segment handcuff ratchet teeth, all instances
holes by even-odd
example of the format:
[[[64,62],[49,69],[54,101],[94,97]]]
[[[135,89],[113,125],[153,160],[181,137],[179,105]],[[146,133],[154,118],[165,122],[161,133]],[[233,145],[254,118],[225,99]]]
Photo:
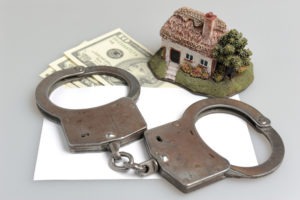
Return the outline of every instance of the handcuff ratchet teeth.
[[[125,171],[129,169],[134,169],[138,175],[143,176],[158,172],[171,183],[183,192],[189,192],[227,177],[246,178],[257,178],[273,172],[282,162],[284,155],[284,145],[279,135],[272,127],[269,120],[254,108],[247,104],[236,100],[223,98],[211,98],[199,101],[188,107],[180,119],[146,131],[146,124],[135,103],[140,93],[140,85],[134,76],[124,70],[118,68],[105,66],[94,66],[92,67],[77,67],[57,72],[49,76],[39,84],[36,90],[36,102],[38,107],[45,116],[59,122],[62,126],[71,151],[76,152],[110,150],[111,154],[110,165],[114,170]],[[243,167],[231,165],[228,160],[217,153],[206,144],[196,130],[195,123],[201,117],[212,113],[225,113],[232,114],[244,119],[249,124],[253,126],[256,131],[264,135],[271,145],[271,154],[265,162],[253,167]],[[94,74],[101,74],[114,76],[125,81],[129,88],[128,95],[108,104],[92,108],[74,110],[62,108],[49,101],[49,94],[59,85]],[[142,163],[135,163],[132,155],[126,152],[119,152],[120,146],[143,137],[150,159]]]

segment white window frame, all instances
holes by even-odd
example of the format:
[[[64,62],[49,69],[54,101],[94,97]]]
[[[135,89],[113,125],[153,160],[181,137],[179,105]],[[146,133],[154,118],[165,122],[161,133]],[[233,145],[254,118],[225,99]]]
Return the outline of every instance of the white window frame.
[[[208,67],[208,61],[204,59],[200,59],[200,64],[203,66]]]
[[[193,61],[193,55],[188,53],[186,53],[185,59],[189,61]]]

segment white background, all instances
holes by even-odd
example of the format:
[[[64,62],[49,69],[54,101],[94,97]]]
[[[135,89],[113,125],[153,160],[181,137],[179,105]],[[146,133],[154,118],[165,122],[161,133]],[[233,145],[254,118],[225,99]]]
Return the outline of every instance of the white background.
[[[53,0],[49,1],[33,0],[22,1],[12,0],[0,0],[0,48],[1,74],[0,83],[2,91],[0,103],[0,160],[0,199],[7,199],[149,199],[285,199],[299,199],[300,195],[299,185],[300,171],[299,154],[300,150],[299,117],[300,112],[299,75],[299,59],[300,33],[299,22],[300,16],[298,0],[253,0],[249,1],[229,0],[225,1],[213,0],[188,0],[184,1],[176,0],[146,0],[110,1],[88,0],[83,1],[65,0]],[[122,181],[57,181],[33,182],[32,178],[36,159],[42,122],[42,118],[35,105],[34,90],[41,79],[38,76],[47,66],[51,62],[61,56],[63,51],[73,47],[83,41],[88,40],[119,27],[154,52],[160,45],[159,29],[175,10],[182,6],[188,6],[205,12],[212,11],[225,21],[230,28],[235,28],[244,33],[249,42],[249,48],[254,52],[253,59],[255,70],[255,79],[253,84],[240,95],[241,99],[255,107],[272,120],[273,126],[283,138],[286,148],[286,155],[280,168],[273,174],[263,178],[253,180],[243,179],[227,179],[201,189],[189,194],[183,194],[164,180]],[[261,145],[259,138],[255,137],[258,155],[264,155],[265,150]]]

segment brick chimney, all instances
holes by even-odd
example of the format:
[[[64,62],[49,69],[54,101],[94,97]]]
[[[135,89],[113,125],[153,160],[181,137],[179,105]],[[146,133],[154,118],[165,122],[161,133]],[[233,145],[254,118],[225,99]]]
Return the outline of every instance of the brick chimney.
[[[202,35],[205,40],[209,40],[212,36],[215,22],[215,19],[218,17],[211,12],[209,12],[204,15],[204,22]]]

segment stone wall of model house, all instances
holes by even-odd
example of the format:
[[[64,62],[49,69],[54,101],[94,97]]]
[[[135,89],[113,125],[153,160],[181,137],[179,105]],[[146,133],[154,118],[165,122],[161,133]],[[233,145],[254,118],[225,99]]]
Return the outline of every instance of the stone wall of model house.
[[[211,75],[215,69],[215,65],[216,63],[214,59],[209,57],[204,56],[204,55],[192,50],[177,43],[175,43],[167,39],[162,38],[162,40],[161,47],[164,48],[164,55],[166,63],[169,63],[166,65],[172,65],[173,62],[175,64],[173,65],[178,65],[186,63],[190,64],[193,67],[201,66],[206,68],[209,75]]]

